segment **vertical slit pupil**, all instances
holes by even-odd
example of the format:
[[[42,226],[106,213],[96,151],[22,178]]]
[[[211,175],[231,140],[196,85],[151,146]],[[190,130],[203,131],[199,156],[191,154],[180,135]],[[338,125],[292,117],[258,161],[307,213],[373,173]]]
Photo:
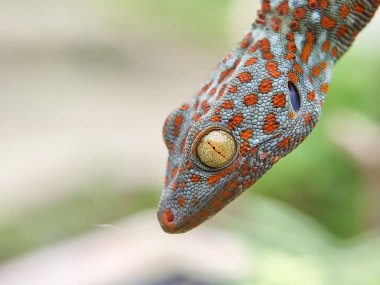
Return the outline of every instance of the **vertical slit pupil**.
[[[297,112],[300,110],[301,100],[300,95],[297,88],[294,84],[294,83],[289,81],[288,83],[288,87],[289,91],[290,101],[292,105],[294,111]]]

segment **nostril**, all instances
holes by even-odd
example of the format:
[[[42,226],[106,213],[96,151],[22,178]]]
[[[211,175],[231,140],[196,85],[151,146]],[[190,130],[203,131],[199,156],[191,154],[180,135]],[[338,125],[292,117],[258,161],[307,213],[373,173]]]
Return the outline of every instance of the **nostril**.
[[[160,222],[162,228],[165,232],[170,233],[176,233],[177,231],[177,226],[174,222],[175,220],[175,216],[170,208],[168,208],[163,212],[159,211],[158,214],[158,218]]]
[[[172,223],[174,221],[175,217],[171,210],[172,209],[167,209],[164,214],[164,218],[168,223]]]

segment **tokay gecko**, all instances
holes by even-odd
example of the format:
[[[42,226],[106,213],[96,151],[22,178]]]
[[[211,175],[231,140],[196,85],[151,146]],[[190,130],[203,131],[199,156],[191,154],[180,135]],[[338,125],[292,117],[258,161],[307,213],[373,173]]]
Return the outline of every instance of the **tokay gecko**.
[[[212,73],[205,85],[187,102],[168,116],[163,129],[163,134],[169,153],[165,183],[157,215],[162,228],[168,233],[181,233],[190,230],[214,215],[254,183],[281,158],[288,154],[304,141],[317,122],[327,93],[334,65],[350,46],[357,35],[372,18],[380,4],[380,0],[262,0],[262,6],[254,23],[241,42],[223,59]]]

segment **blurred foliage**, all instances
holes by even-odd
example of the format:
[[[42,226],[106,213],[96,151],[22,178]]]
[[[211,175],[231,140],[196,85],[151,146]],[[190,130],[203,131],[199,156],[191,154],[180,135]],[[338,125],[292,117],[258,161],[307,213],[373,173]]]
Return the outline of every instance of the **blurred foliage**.
[[[242,280],[237,284],[278,285],[301,285],[305,284],[312,285],[377,285],[380,279],[380,240],[378,234],[374,233],[355,239],[343,242],[332,235],[312,219],[282,203],[255,195],[242,202],[239,210],[231,215],[226,215],[224,219],[225,226],[239,233],[251,250],[252,270],[246,280]],[[238,218],[239,223],[235,223]]]
[[[206,42],[214,45],[225,39],[225,29],[228,10],[228,4],[232,1],[230,0],[166,0],[113,0],[129,12],[134,12],[140,15],[147,17],[152,30],[164,29],[175,33],[176,37],[181,40],[186,39],[190,41],[195,40],[199,43]]]
[[[155,207],[159,198],[159,192],[146,189],[131,192],[115,188],[104,183],[95,182],[84,186],[74,192],[75,194],[58,201],[22,213],[16,217],[4,219],[0,220],[0,262],[6,259],[37,247],[61,240],[65,238],[93,230],[97,224],[109,224],[117,220],[147,208]]]

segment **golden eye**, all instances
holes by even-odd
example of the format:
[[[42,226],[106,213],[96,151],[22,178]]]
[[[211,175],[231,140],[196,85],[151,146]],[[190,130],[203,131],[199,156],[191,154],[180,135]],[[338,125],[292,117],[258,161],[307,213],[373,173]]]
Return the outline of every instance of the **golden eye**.
[[[196,147],[196,153],[200,161],[208,167],[217,169],[218,168],[222,168],[228,165],[234,158],[236,154],[237,149],[235,141],[231,134],[225,131],[221,130],[213,130],[210,132],[205,134],[198,143]]]

